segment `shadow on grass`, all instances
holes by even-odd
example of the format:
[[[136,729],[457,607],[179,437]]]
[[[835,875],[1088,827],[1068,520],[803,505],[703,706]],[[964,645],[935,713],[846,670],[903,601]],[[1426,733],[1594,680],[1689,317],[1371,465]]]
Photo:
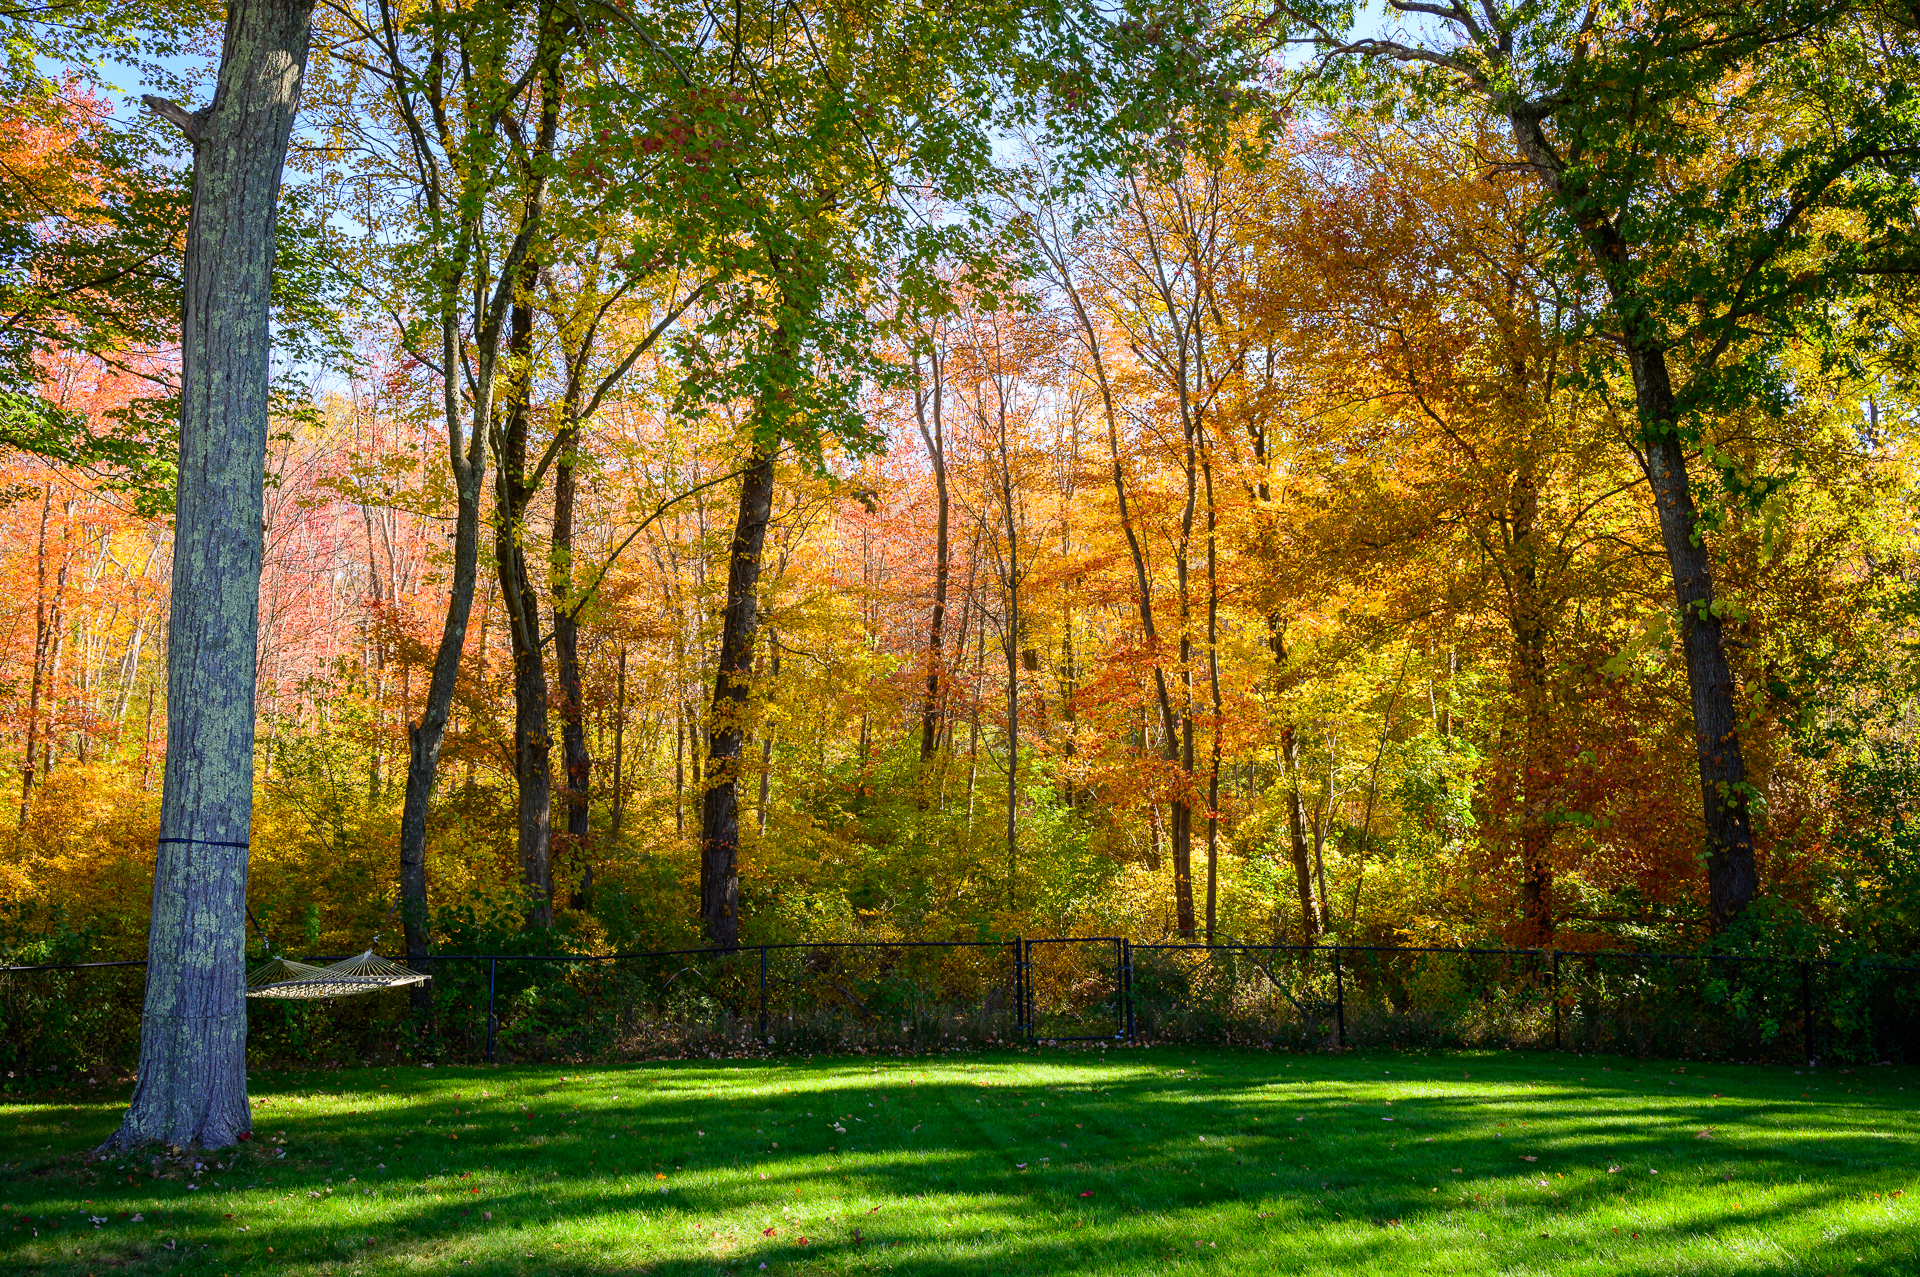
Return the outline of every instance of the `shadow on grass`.
[[[43,1165],[4,1198],[15,1215],[112,1209],[107,1196],[163,1195],[144,1227],[177,1247],[109,1239],[122,1222],[47,1230],[96,1239],[79,1245],[86,1263],[168,1269],[194,1256],[264,1272],[289,1263],[450,1264],[461,1272],[702,1273],[885,1268],[939,1277],[1020,1272],[1234,1270],[1250,1263],[1328,1271],[1431,1262],[1494,1244],[1503,1266],[1630,1273],[1670,1271],[1674,1247],[1727,1228],[1784,1225],[1836,1207],[1906,1154],[1915,1124],[1902,1093],[1813,1101],[1782,1071],[1713,1066],[1692,1077],[1669,1065],[1519,1056],[1275,1057],[1162,1051],[985,1059],[841,1060],[521,1069],[395,1069],[256,1077],[256,1132],[285,1146],[254,1144],[199,1191],[131,1169],[136,1183],[115,1185],[103,1166],[88,1184],[72,1165]],[[61,1133],[70,1148],[112,1117],[98,1106]],[[1770,1209],[1749,1209],[1740,1192],[1792,1184]],[[0,1253],[46,1264],[18,1232],[3,1232]],[[1788,1272],[1783,1259],[1715,1272]],[[1406,1255],[1410,1236],[1425,1237],[1425,1256]]]

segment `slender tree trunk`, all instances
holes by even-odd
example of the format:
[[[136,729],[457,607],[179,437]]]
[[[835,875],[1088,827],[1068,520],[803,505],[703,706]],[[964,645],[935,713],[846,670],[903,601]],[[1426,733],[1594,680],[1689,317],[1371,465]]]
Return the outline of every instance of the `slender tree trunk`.
[[[1219,654],[1217,552],[1217,518],[1210,464],[1205,458],[1203,441],[1203,473],[1207,506],[1206,514],[1208,603],[1207,618],[1208,672],[1213,723],[1210,734],[1210,754],[1207,843],[1206,935],[1208,944],[1215,943],[1218,853],[1220,778],[1222,755],[1221,734],[1224,720]]]
[[[1333,798],[1337,767],[1337,738],[1329,732],[1326,781],[1321,800],[1317,805],[1313,828],[1313,855],[1318,897],[1321,932],[1332,931],[1333,920],[1324,862],[1324,847]]]
[[[1519,829],[1521,880],[1521,946],[1540,946],[1551,942],[1555,928],[1551,898],[1553,876],[1549,858],[1553,829],[1547,818],[1551,796],[1545,767],[1552,745],[1547,696],[1546,618],[1538,577],[1538,491],[1531,468],[1522,468],[1513,481],[1509,504],[1512,550],[1508,573],[1512,591],[1510,623],[1514,644],[1514,670],[1511,689],[1521,716],[1520,742]]]
[[[586,908],[591,893],[592,865],[588,847],[590,760],[585,739],[583,678],[579,650],[579,631],[573,596],[572,552],[576,496],[575,455],[580,427],[577,419],[578,377],[573,377],[563,412],[567,437],[558,442],[559,453],[555,465],[555,497],[551,552],[555,665],[560,687],[564,796],[567,812],[566,850],[583,861],[574,908]]]
[[[980,733],[980,702],[984,673],[984,637],[986,625],[984,616],[976,628],[976,668],[971,705],[969,732],[967,802],[967,827],[969,835],[973,831]]]
[[[1007,670],[1008,758],[1005,816],[1007,871],[1007,909],[1017,908],[1017,808],[1020,753],[1019,716],[1020,712],[1018,639],[1021,623],[1019,542],[1007,442],[1008,422],[1002,413],[999,434],[1001,461],[1001,494],[1007,539],[1008,563],[1008,618],[1004,641],[1004,652]]]
[[[775,442],[764,439],[743,476],[735,534],[729,548],[729,569],[719,657],[711,709],[710,740],[702,806],[701,855],[701,915],[706,938],[712,944],[730,948],[738,943],[738,868],[739,824],[737,782],[749,702],[758,618],[758,585],[775,481]]]
[[[37,575],[34,654],[31,672],[22,767],[22,783],[17,826],[24,831],[28,822],[32,791],[35,784],[41,697],[51,635],[48,615],[47,578],[47,534],[51,511],[52,489],[50,484],[43,490],[43,510],[40,518],[36,562]]]
[[[48,635],[52,642],[46,679],[47,710],[43,740],[42,782],[53,776],[59,703],[59,686],[66,649],[65,593],[70,571],[70,551],[63,551],[63,558],[58,570],[48,620]],[[71,515],[71,503],[66,503],[62,515]]]
[[[1293,727],[1289,725],[1282,728],[1282,750],[1287,772],[1290,845],[1290,852],[1299,900],[1303,939],[1312,944],[1319,931],[1307,838],[1307,822],[1300,785],[1298,736]]]
[[[674,810],[677,835],[685,835],[685,764],[688,730],[682,701],[676,696],[675,711],[674,763]]]
[[[182,127],[194,143],[194,193],[186,246],[180,444],[169,639],[168,741],[137,1081],[130,1108],[109,1147],[129,1148],[151,1141],[210,1148],[229,1146],[252,1127],[246,1091],[245,926],[247,853],[252,811],[257,629],[271,361],[269,294],[281,173],[307,57],[310,0],[230,0],[214,101],[196,113],[150,97],[147,104]]]
[[[419,719],[408,724],[409,755],[400,834],[402,920],[409,965],[420,971],[432,971],[427,862],[427,827],[443,746],[450,722],[478,584],[481,514],[491,434],[496,429],[502,324],[512,310],[529,251],[542,223],[544,177],[536,177],[527,192],[513,244],[488,295],[484,254],[474,250],[486,204],[483,179],[475,176],[464,194],[481,193],[472,208],[448,210],[446,192],[430,183],[424,196],[435,217],[458,215],[462,235],[437,279],[441,413],[446,431],[447,459],[455,493],[452,569],[445,615]],[[543,108],[537,148],[550,155],[557,117],[551,108],[553,79],[559,47],[545,23],[536,57],[543,72]],[[488,605],[482,604],[474,676],[483,695],[488,681]],[[432,985],[412,985],[409,997],[418,1022],[426,1026],[433,1010]],[[416,121],[407,135],[417,155],[426,157],[434,148]],[[475,760],[469,755],[464,784],[470,793],[477,783]],[[476,127],[489,132],[502,128],[499,117],[489,117]],[[509,413],[523,396],[510,396]],[[475,299],[473,313],[466,313],[469,298]]]
[[[1172,848],[1177,926],[1183,939],[1193,940],[1196,930],[1192,877],[1192,821],[1189,797],[1195,765],[1193,656],[1189,550],[1197,501],[1197,471],[1193,422],[1188,418],[1185,431],[1186,500],[1183,508],[1180,536],[1175,546],[1174,560],[1179,620],[1179,663],[1181,687],[1179,777],[1182,799],[1173,811]]]
[[[931,386],[915,390],[916,419],[933,468],[937,496],[934,597],[928,626],[927,657],[920,754],[923,770],[934,757],[940,730],[943,662],[942,635],[948,598],[950,567],[949,529],[950,523],[950,497],[947,480],[943,425],[943,379],[940,359],[930,360]]]
[[[621,832],[624,810],[624,730],[626,715],[626,667],[627,649],[622,645],[618,654],[613,754],[613,768],[610,822],[610,837],[617,841]]]
[[[485,433],[477,414],[471,428],[463,427],[459,383],[450,380],[442,387],[449,459],[456,499],[452,569],[445,615],[419,719],[408,724],[409,757],[400,830],[400,867],[403,933],[409,967],[431,973],[431,926],[426,862],[427,826],[443,743],[450,720],[477,585],[481,503],[485,474]],[[431,981],[410,986],[410,1003],[417,1021],[424,1026],[430,1019],[434,1000]],[[443,355],[450,358],[456,348],[450,331],[443,342]],[[480,676],[484,684],[484,627]]]
[[[756,814],[757,831],[762,837],[766,833],[770,795],[770,776],[774,745],[774,732],[768,726],[763,737]],[[777,686],[779,681],[781,649],[774,631],[770,627],[769,632],[770,663],[770,685]]]
[[[510,638],[515,710],[513,760],[517,794],[517,842],[524,886],[529,892],[528,922],[541,928],[552,924],[553,894],[551,855],[551,744],[548,721],[548,689],[543,646],[540,641],[539,600],[528,571],[525,552],[526,514],[534,493],[528,472],[528,435],[531,423],[530,363],[533,346],[534,313],[532,295],[539,270],[532,258],[523,267],[511,313],[508,350],[514,370],[507,389],[506,420],[497,442],[495,556]]]
[[[151,683],[148,688],[146,711],[144,717],[141,768],[140,791],[144,793],[150,790],[152,777],[153,737],[156,703],[156,689]]]
[[[1151,659],[1156,699],[1162,721],[1164,759],[1169,763],[1179,764],[1178,731],[1159,648],[1147,562],[1131,514],[1120,447],[1117,410],[1098,334],[1063,258],[1055,258],[1055,265],[1083,336],[1095,386],[1099,393],[1108,437],[1111,472],[1120,521],[1134,571],[1136,602],[1146,646]],[[1190,939],[1194,932],[1191,874],[1191,811],[1184,787],[1171,801],[1170,835],[1175,861],[1175,894],[1181,934]],[[1191,772],[1190,750],[1186,774]],[[1183,626],[1183,647],[1187,641]]]

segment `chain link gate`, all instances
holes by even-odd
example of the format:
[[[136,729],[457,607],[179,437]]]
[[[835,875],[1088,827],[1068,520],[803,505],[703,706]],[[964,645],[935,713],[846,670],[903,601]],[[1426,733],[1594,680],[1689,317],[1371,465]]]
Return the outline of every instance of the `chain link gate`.
[[[1126,996],[1126,942],[1120,937],[1034,939],[1016,942],[1020,955],[1020,990],[1025,1038],[1032,1042],[1119,1041],[1127,1037]]]

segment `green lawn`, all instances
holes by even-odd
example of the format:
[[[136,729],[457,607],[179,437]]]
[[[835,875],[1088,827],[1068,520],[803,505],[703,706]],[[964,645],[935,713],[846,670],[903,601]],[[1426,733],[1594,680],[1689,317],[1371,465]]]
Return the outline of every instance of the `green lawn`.
[[[1155,1274],[1160,1273],[1920,1274],[1920,1070],[1890,1067],[1819,1071],[1501,1053],[1313,1056],[1156,1049],[927,1058],[641,1064],[604,1067],[400,1068],[255,1076],[256,1139],[236,1155],[192,1161],[84,1160],[117,1120],[117,1096],[0,1105],[0,1272],[111,1273],[655,1273]]]

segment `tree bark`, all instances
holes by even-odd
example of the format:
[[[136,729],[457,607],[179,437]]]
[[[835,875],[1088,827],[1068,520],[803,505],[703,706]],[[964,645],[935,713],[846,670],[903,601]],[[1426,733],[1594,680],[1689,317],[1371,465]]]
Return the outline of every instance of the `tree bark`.
[[[528,923],[538,927],[550,926],[554,915],[551,867],[551,745],[548,723],[548,690],[543,646],[539,634],[539,601],[528,571],[525,554],[526,514],[534,492],[527,465],[531,415],[529,362],[532,354],[534,313],[531,296],[538,268],[528,260],[512,309],[508,348],[514,369],[505,425],[496,442],[495,492],[496,502],[495,553],[501,593],[508,617],[515,707],[513,758],[517,795],[516,812],[517,840],[523,883],[529,893]]]
[[[1282,728],[1282,750],[1287,772],[1290,846],[1290,856],[1295,875],[1304,941],[1312,943],[1319,931],[1307,837],[1307,822],[1300,786],[1298,737],[1293,727],[1289,725]]]
[[[1656,505],[1674,593],[1682,618],[1682,640],[1695,723],[1696,753],[1706,842],[1709,915],[1715,931],[1725,927],[1750,903],[1759,888],[1751,815],[1751,799],[1738,732],[1733,681],[1715,603],[1711,565],[1690,490],[1666,350],[1657,333],[1647,332],[1646,308],[1631,279],[1631,245],[1587,189],[1568,182],[1566,167],[1544,134],[1542,114],[1517,105],[1507,112],[1513,137],[1542,184],[1574,221],[1611,294],[1634,384],[1643,462]]]
[[[943,424],[943,374],[938,354],[929,361],[931,386],[915,388],[916,421],[933,468],[937,499],[934,594],[928,629],[927,657],[920,753],[923,771],[934,757],[940,732],[941,688],[943,669],[942,633],[947,606],[950,572],[950,496],[947,479]]]
[[[567,812],[566,846],[569,853],[582,859],[581,884],[576,894],[576,908],[585,908],[591,889],[592,867],[588,853],[590,761],[584,730],[584,695],[573,587],[572,558],[576,487],[575,460],[580,425],[575,415],[578,385],[569,385],[569,404],[563,410],[564,432],[555,466],[555,497],[552,540],[553,631],[556,671],[560,687],[564,796]]]
[[[194,113],[150,97],[147,104],[182,127],[194,144],[194,193],[185,253],[180,453],[169,631],[168,739],[137,1082],[130,1108],[108,1147],[128,1148],[150,1141],[210,1148],[230,1146],[252,1127],[246,1088],[245,926],[247,855],[252,810],[258,610],[271,367],[270,291],[280,177],[307,59],[311,0],[230,0],[214,100]]]
[[[503,327],[509,316],[531,247],[543,220],[544,177],[536,174],[527,188],[512,244],[493,280],[486,279],[487,254],[478,250],[495,175],[475,169],[464,175],[458,192],[427,180],[421,195],[431,219],[457,218],[458,235],[433,284],[438,313],[441,411],[447,434],[447,458],[455,492],[452,570],[446,611],[420,716],[408,725],[409,757],[400,833],[402,919],[409,966],[430,972],[431,933],[426,865],[427,825],[441,754],[451,715],[478,583],[478,550],[487,458],[495,425]],[[454,130],[495,133],[504,127],[499,113],[464,114],[447,104],[439,77],[416,78],[426,109],[402,114],[405,134],[423,172],[434,173],[436,145],[426,132],[430,126],[441,131],[440,143],[452,150],[471,141],[448,136]],[[430,982],[410,987],[411,1006],[423,1024],[431,1014],[433,996]],[[544,14],[543,39],[535,55],[550,72],[560,47]],[[482,607],[476,674],[483,687],[487,678],[487,610]],[[551,149],[550,112],[543,112],[541,146]],[[389,57],[398,57],[399,43],[387,28]],[[470,791],[477,777],[470,759],[465,780]],[[394,67],[396,80],[407,80],[405,69]],[[471,388],[464,378],[472,368]]]
[[[1514,644],[1513,694],[1521,713],[1519,845],[1521,876],[1521,934],[1516,938],[1524,947],[1549,944],[1555,929],[1551,897],[1553,875],[1549,857],[1553,830],[1547,818],[1551,798],[1546,775],[1546,760],[1552,748],[1552,729],[1548,707],[1547,620],[1539,579],[1538,489],[1532,467],[1523,467],[1514,477],[1508,503],[1513,548],[1507,576],[1511,583],[1510,622]]]
[[[626,667],[627,649],[623,644],[618,655],[613,754],[613,767],[610,824],[610,837],[617,841],[620,835],[624,817],[624,732],[626,717]]]
[[[1180,766],[1179,734],[1159,650],[1150,579],[1144,552],[1131,515],[1118,434],[1118,415],[1099,336],[1064,258],[1043,243],[1043,249],[1049,253],[1084,339],[1107,430],[1111,470],[1120,521],[1134,571],[1136,602],[1145,643],[1151,659],[1156,701],[1162,722],[1164,761]],[[1175,861],[1175,888],[1178,923],[1182,936],[1192,938],[1194,931],[1191,873],[1191,811],[1184,785],[1170,802],[1169,834]],[[1191,721],[1187,723],[1189,747],[1185,775],[1191,774]],[[1183,625],[1183,647],[1188,639]]]
[[[729,567],[719,658],[711,709],[710,741],[702,805],[701,856],[701,917],[706,938],[714,945],[730,948],[739,943],[738,878],[739,820],[737,789],[758,624],[758,585],[775,480],[775,442],[763,439],[743,476],[735,531],[729,550]]]
[[[1000,495],[1007,540],[1008,615],[1004,636],[1004,652],[1007,675],[1007,716],[1008,766],[1004,820],[1007,862],[1007,909],[1017,908],[1017,805],[1020,752],[1019,637],[1021,623],[1019,542],[1008,446],[1009,419],[1003,410],[999,416],[998,449],[1000,456]]]
[[[40,519],[36,561],[37,578],[34,652],[29,693],[22,768],[22,782],[17,826],[24,831],[29,819],[32,791],[35,783],[41,696],[52,630],[48,620],[47,575],[47,534],[51,511],[52,489],[50,484],[43,490],[43,507]]]
[[[775,741],[773,731],[767,730],[763,736],[756,811],[757,832],[762,835],[766,834],[770,797],[770,775]],[[770,644],[769,677],[771,685],[778,686],[781,670],[781,652],[776,632],[769,629]]]
[[[1202,467],[1206,493],[1207,577],[1208,595],[1207,614],[1208,673],[1212,714],[1207,827],[1207,871],[1205,932],[1208,944],[1215,944],[1216,926],[1220,777],[1222,758],[1221,734],[1224,716],[1219,655],[1219,593],[1217,571],[1217,516],[1210,463],[1202,442]]]
[[[1757,895],[1758,876],[1750,808],[1751,798],[1738,731],[1734,683],[1715,606],[1711,561],[1699,531],[1681,444],[1673,432],[1674,404],[1664,353],[1657,349],[1630,350],[1641,420],[1648,432],[1646,469],[1655,498],[1675,595],[1682,616],[1682,638],[1691,694],[1702,806],[1708,847],[1707,874],[1710,919],[1715,930],[1724,929]]]

